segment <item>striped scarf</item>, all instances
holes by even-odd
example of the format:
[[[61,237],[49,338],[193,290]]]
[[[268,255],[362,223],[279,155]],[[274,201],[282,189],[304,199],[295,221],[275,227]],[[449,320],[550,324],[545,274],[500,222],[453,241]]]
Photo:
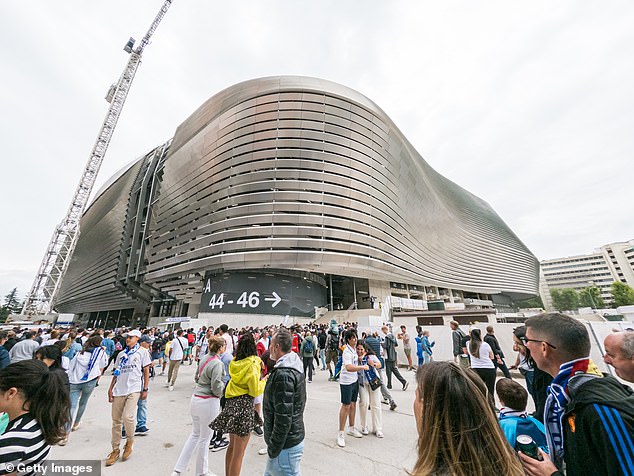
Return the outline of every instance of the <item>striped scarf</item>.
[[[117,377],[121,374],[121,370],[127,363],[129,359],[133,354],[137,352],[140,347],[138,343],[131,348],[126,347],[126,348],[123,352],[123,356],[119,363],[118,367],[113,371],[113,375]]]
[[[589,357],[574,360],[563,364],[560,367],[559,372],[550,385],[547,390],[547,398],[544,413],[546,436],[550,455],[554,463],[560,468],[562,467],[564,454],[563,429],[563,418],[567,404],[570,402],[568,387],[569,380],[574,376],[580,374],[594,374],[601,375],[595,364],[591,362]]]

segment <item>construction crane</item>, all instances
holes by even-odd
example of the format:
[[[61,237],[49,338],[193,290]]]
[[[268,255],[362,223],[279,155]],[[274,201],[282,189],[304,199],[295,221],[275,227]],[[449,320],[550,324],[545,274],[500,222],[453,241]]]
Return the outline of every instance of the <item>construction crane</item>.
[[[86,207],[98,173],[102,163],[133,80],[141,61],[142,54],[150,39],[171,5],[172,0],[165,0],[160,10],[137,48],[134,48],[135,39],[130,38],[124,49],[130,56],[126,66],[117,83],[111,86],[105,98],[110,104],[106,116],[65,217],[55,230],[38,271],[30,292],[27,296],[21,314],[45,314],[52,311],[53,301],[58,291],[63,276],[68,266],[79,236],[79,221]]]

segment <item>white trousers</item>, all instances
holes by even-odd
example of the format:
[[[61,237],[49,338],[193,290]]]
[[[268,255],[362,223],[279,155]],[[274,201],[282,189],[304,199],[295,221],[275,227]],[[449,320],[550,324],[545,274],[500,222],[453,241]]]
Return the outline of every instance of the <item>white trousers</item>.
[[[359,387],[360,402],[358,406],[361,425],[366,427],[366,415],[368,408],[368,403],[371,409],[372,427],[370,431],[374,432],[382,431],[382,420],[381,397],[381,389],[372,390],[368,383],[367,383]]]
[[[185,444],[182,450],[173,471],[184,473],[191,457],[194,452],[196,452],[196,475],[207,475],[208,471],[208,460],[209,444],[211,437],[212,431],[209,425],[216,417],[219,413],[220,409],[220,399],[216,398],[200,398],[193,395],[191,399],[190,409],[192,420],[192,432]]]

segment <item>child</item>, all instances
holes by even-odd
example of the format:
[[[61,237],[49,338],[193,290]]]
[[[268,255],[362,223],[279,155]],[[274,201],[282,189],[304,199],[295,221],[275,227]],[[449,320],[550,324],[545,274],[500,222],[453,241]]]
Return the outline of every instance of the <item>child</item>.
[[[527,435],[532,437],[535,442],[544,452],[548,452],[544,428],[543,424],[534,418],[527,415],[526,408],[528,397],[528,392],[519,383],[507,378],[501,378],[496,385],[496,391],[502,407],[500,411],[500,425],[507,439],[513,448],[518,449],[516,446],[516,439],[518,435]]]

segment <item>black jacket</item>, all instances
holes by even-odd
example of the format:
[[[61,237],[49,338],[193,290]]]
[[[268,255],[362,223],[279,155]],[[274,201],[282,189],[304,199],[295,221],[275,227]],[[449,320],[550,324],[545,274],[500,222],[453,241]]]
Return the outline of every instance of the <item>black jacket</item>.
[[[628,387],[621,384],[613,377],[606,375],[602,378],[578,379],[575,377],[571,378],[568,387],[571,400],[566,407],[563,419],[564,429],[564,459],[566,466],[566,474],[570,476],[599,475],[609,476],[634,474],[634,410],[634,392]]]
[[[301,361],[295,352],[291,352],[288,358],[273,369],[269,376],[265,389],[263,403],[264,425],[264,438],[267,445],[269,457],[274,458],[278,456],[281,450],[296,446],[304,440],[305,434],[303,415],[306,399],[305,381],[303,372],[298,369],[303,367]]]
[[[486,334],[483,339],[483,341],[487,343],[491,348],[495,358],[496,357],[504,358],[504,355],[500,347],[499,343],[497,339],[494,335],[490,334]]]

